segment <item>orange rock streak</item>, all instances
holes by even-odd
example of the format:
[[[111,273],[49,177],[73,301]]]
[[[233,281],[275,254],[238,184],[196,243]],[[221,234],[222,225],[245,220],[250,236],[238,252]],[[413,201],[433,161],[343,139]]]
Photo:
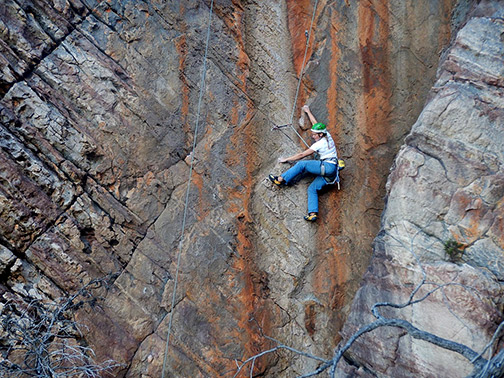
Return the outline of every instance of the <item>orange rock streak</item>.
[[[293,59],[296,74],[299,75],[301,71],[306,43],[305,31],[309,30],[313,8],[310,0],[287,0],[287,6],[288,24],[292,39]],[[307,53],[307,61],[312,54],[313,38],[313,30]]]
[[[256,139],[254,128],[250,125],[255,113],[252,102],[248,103],[245,116],[243,117],[243,108],[240,108],[239,101],[235,99],[233,108],[229,111],[231,126],[238,125],[230,139],[226,154],[225,161],[232,172],[241,172],[228,189],[228,212],[236,214],[236,250],[240,257],[235,259],[231,275],[237,278],[230,277],[230,282],[242,282],[243,286],[234,303],[238,311],[238,328],[232,336],[236,340],[240,340],[244,350],[243,359],[250,357],[266,349],[265,341],[261,336],[258,324],[267,334],[270,326],[266,299],[268,295],[268,276],[257,267],[252,231],[253,221],[249,212],[252,190],[255,180],[253,173],[257,166]],[[246,91],[246,82],[249,72],[249,60],[245,51],[241,28],[243,13],[237,5],[232,18],[224,18],[224,22],[232,30],[237,46],[240,46],[237,63],[239,81],[238,86],[241,90]],[[259,359],[254,365],[254,374],[261,374],[267,366],[267,359]],[[248,376],[248,369],[242,372],[242,376]]]
[[[305,33],[306,31],[310,32],[310,26],[313,13],[313,6],[309,0],[288,0],[287,5],[288,25],[291,37],[293,56],[293,65],[298,78],[309,61],[314,49],[315,30],[312,29],[307,51],[305,65],[303,68],[303,60],[307,41]],[[306,86],[310,79],[304,75],[303,80],[304,85],[301,85],[297,101],[297,110],[305,103],[308,92]],[[320,11],[318,7],[315,19],[316,23],[317,15]]]
[[[346,283],[349,273],[347,267],[347,254],[337,253],[342,249],[338,244],[337,237],[341,232],[341,207],[339,203],[342,194],[335,189],[329,192],[323,199],[324,222],[319,229],[319,234],[325,237],[318,237],[317,250],[317,266],[312,284],[319,297],[325,299],[323,303],[332,319],[331,323],[338,331],[342,325],[343,319],[338,315],[345,304]],[[339,122],[338,113],[338,70],[341,53],[338,41],[340,29],[337,15],[333,13],[331,22],[333,26],[330,31],[331,60],[329,65],[330,69],[329,76],[330,84],[327,91],[327,103],[328,117],[327,122],[332,133],[335,137],[335,143],[339,145],[339,135],[342,127]],[[334,331],[335,337],[334,343],[339,341],[338,333]]]
[[[238,296],[240,306],[238,339],[242,340],[244,347],[244,360],[266,349],[265,341],[260,335],[259,325],[266,334],[270,328],[269,319],[270,319],[266,301],[268,294],[268,276],[258,268],[255,262],[255,251],[252,238],[252,219],[249,212],[250,202],[254,180],[253,173],[257,157],[254,131],[252,127],[248,127],[254,112],[249,103],[249,110],[245,120],[232,137],[228,154],[228,164],[236,164],[237,168],[246,165],[246,172],[243,179],[237,179],[235,183],[235,190],[229,193],[229,197],[233,199],[229,211],[236,213],[237,227],[237,248],[240,258],[235,260],[234,269],[240,280],[244,285]],[[255,374],[263,372],[267,361],[259,359],[254,366]]]
[[[331,58],[330,65],[331,69],[330,73],[330,84],[327,93],[328,126],[333,135],[339,135],[339,131],[341,131],[341,126],[338,119],[338,115],[337,111],[338,107],[338,78],[337,73],[339,61],[341,53],[338,43],[339,24],[333,13],[332,25],[334,26],[330,29],[331,41]],[[338,140],[335,140],[335,141],[338,146]]]
[[[319,226],[319,231],[317,236],[316,267],[314,272],[312,285],[316,296],[320,298],[326,312],[333,318],[331,324],[336,327],[334,334],[338,335],[337,330],[342,326],[342,320],[337,315],[345,303],[345,283],[348,278],[346,255],[337,253],[340,249],[336,236],[340,231],[340,206],[338,202],[341,197],[335,189],[321,197],[322,206],[321,215],[324,220]],[[313,9],[312,3],[308,0],[296,1],[287,1],[289,30],[292,38],[293,60],[296,73],[301,72],[306,43],[305,30],[309,30]],[[324,120],[336,136],[340,130],[338,108],[338,69],[341,53],[338,42],[340,29],[337,14],[333,12],[330,32],[331,56],[329,77],[330,83],[327,94],[328,119]],[[305,308],[305,326],[309,334],[314,334],[320,325],[317,321],[317,312],[321,310],[312,304]],[[306,62],[309,61],[315,46],[313,30],[309,43]],[[298,101],[299,105],[303,104],[310,88],[302,87]],[[324,8],[320,3],[317,13]],[[304,77],[305,83],[309,81],[309,77]],[[339,341],[337,335],[334,342]],[[316,13],[315,22],[318,16]]]
[[[371,0],[368,2],[360,3],[358,13],[359,22],[358,26],[359,44],[363,68],[363,85],[364,93],[358,114],[358,127],[363,138],[361,145],[366,151],[388,141],[390,132],[388,118],[391,109],[390,98],[392,93],[388,43],[389,43],[389,20],[388,1]]]
[[[189,94],[190,92],[188,83],[186,78],[184,74],[186,62],[187,52],[186,38],[184,34],[178,38],[178,39],[174,41],[175,46],[179,55],[179,78],[181,82],[182,105],[181,110],[181,115],[183,119],[183,129],[186,133],[190,131],[189,126],[187,122],[187,118],[189,111]]]
[[[216,7],[216,14],[220,15],[225,24],[230,30],[239,48],[238,53],[238,59],[236,64],[238,69],[238,81],[237,85],[242,91],[246,92],[246,81],[248,76],[250,61],[248,56],[245,51],[245,47],[241,28],[243,17],[243,8],[240,0],[233,0],[233,9],[236,10],[232,13],[232,17],[226,17],[221,11],[219,7]]]

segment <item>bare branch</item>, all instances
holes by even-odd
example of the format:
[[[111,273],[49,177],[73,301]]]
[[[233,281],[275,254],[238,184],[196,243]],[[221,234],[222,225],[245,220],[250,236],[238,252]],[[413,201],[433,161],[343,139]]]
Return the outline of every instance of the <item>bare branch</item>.
[[[283,349],[294,353],[298,355],[319,361],[325,364],[328,364],[332,361],[316,356],[312,355],[308,353],[304,352],[283,344],[280,344],[275,347],[268,350],[262,352],[251,357],[246,360],[240,365],[238,365],[238,369],[233,378],[237,377],[241,371],[248,363],[252,362],[251,367],[250,374],[252,374],[255,362],[259,358],[263,356]],[[268,339],[277,343],[279,342],[271,337],[265,336]]]
[[[493,336],[489,342],[482,351],[482,352],[475,357],[475,359],[482,357],[487,350],[492,347],[492,349],[494,344],[501,336],[502,331],[504,328],[504,321],[499,324],[499,325],[495,332],[494,332]],[[490,357],[491,357],[493,353],[491,351],[490,353]],[[471,360],[472,364],[473,360]]]
[[[3,350],[3,358],[0,362],[0,377],[27,377],[31,376],[58,377],[99,377],[102,372],[110,370],[121,365],[109,360],[99,364],[94,361],[94,353],[91,348],[81,345],[78,341],[83,338],[80,326],[73,318],[74,312],[84,306],[95,306],[97,299],[93,292],[100,287],[107,287],[108,281],[116,277],[112,275],[104,278],[92,280],[72,295],[60,298],[51,302],[44,302],[40,300],[9,302],[4,305],[4,310],[0,317],[0,330],[2,337],[0,341],[0,350]]]
[[[250,362],[255,362],[256,359],[261,357],[270,353],[272,353],[282,348],[278,347],[280,346],[273,348],[259,353],[251,357],[246,360],[240,365],[239,364],[238,369],[233,378],[236,378],[243,368]]]
[[[504,376],[504,349],[493,357],[493,347],[500,337],[504,330],[504,321],[499,325],[492,338],[482,351],[478,353],[469,347],[460,343],[440,337],[430,332],[418,328],[406,320],[398,318],[387,318],[379,312],[380,308],[386,307],[397,309],[401,309],[421,303],[434,293],[440,291],[444,302],[447,306],[450,313],[466,327],[468,326],[455,314],[449,305],[445,288],[452,286],[457,286],[466,290],[481,301],[481,293],[471,287],[454,281],[457,277],[453,277],[451,282],[438,283],[427,281],[427,274],[418,256],[413,250],[415,238],[423,231],[416,226],[417,230],[410,240],[409,246],[388,232],[385,233],[403,248],[411,253],[415,259],[422,275],[421,280],[410,293],[408,298],[404,303],[382,302],[375,303],[371,309],[371,313],[377,319],[357,330],[346,342],[335,350],[334,358],[328,360],[314,356],[282,344],[273,338],[263,335],[263,336],[279,345],[273,348],[251,357],[239,366],[235,378],[247,363],[256,361],[261,356],[284,349],[301,356],[320,361],[321,365],[315,370],[299,377],[299,378],[312,377],[320,374],[329,369],[329,376],[335,377],[337,366],[343,356],[360,337],[381,327],[392,327],[401,329],[413,338],[425,341],[444,349],[455,352],[467,359],[474,367],[471,378],[487,378]],[[433,287],[418,298],[415,298],[425,286]],[[489,351],[488,360],[482,357]],[[253,370],[252,363],[251,377]]]

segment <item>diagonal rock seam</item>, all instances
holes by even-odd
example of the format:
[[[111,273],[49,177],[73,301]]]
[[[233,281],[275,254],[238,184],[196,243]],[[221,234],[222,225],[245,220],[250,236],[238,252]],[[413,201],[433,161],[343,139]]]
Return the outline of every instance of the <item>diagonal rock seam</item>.
[[[306,185],[283,192],[272,190],[262,177],[279,168],[273,164],[277,156],[300,147],[282,135],[272,133],[269,126],[292,106],[293,83],[299,68],[299,51],[310,8],[310,1],[267,4],[252,0],[218,3],[216,33],[209,58],[210,72],[203,131],[197,136],[195,189],[191,194],[189,237],[192,249],[185,260],[183,294],[177,297],[176,331],[179,347],[170,360],[176,376],[215,375],[232,370],[233,360],[249,356],[266,345],[258,336],[262,332],[308,350],[331,354],[370,256],[370,242],[377,232],[388,166],[415,117],[432,82],[438,53],[450,39],[448,14],[455,8],[456,1],[398,2],[394,0],[359,3],[322,1],[298,104],[309,102],[319,117],[337,130],[338,145],[349,164],[344,173],[343,191],[322,196],[322,222],[316,229],[301,223]],[[87,13],[60,45],[77,63],[76,79],[67,79],[43,65],[33,68],[41,77],[26,78],[35,95],[57,108],[68,107],[61,115],[77,133],[87,133],[95,145],[88,156],[74,155],[63,146],[58,155],[44,159],[44,146],[28,143],[24,145],[50,167],[62,156],[84,169],[80,194],[75,194],[63,211],[85,230],[81,235],[82,249],[67,253],[90,253],[94,265],[108,267],[97,243],[115,241],[106,252],[119,263],[122,273],[106,300],[108,323],[94,314],[79,314],[96,324],[86,337],[102,356],[112,356],[128,364],[119,376],[157,375],[159,348],[166,324],[166,295],[172,283],[173,248],[179,239],[177,229],[188,149],[192,136],[190,128],[201,50],[195,49],[208,5],[205,1],[157,3],[153,2],[100,2],[71,0],[70,7]],[[311,367],[287,358],[273,358],[256,365],[257,373],[269,376],[288,376],[292,371],[301,374]],[[443,166],[443,156],[419,137],[408,137],[406,144],[428,152]],[[429,4],[425,43],[414,40],[414,34],[425,30],[414,22]],[[26,249],[49,242],[52,236],[45,236],[61,217],[62,211]],[[75,235],[63,223],[57,231],[73,247]],[[72,181],[73,172],[64,168],[54,174],[61,180]],[[417,70],[416,76],[402,76],[391,67]],[[419,221],[414,221],[429,236],[443,239]],[[103,91],[96,93],[76,86],[80,82]],[[49,277],[57,288],[65,289],[60,277]],[[49,92],[76,85],[67,95]],[[147,166],[129,168],[127,157]],[[98,325],[111,332],[99,335],[95,329]],[[17,138],[27,131],[10,128]],[[357,365],[367,367],[359,358],[350,357]],[[93,51],[78,43],[84,37]],[[425,158],[427,173],[434,163]],[[129,133],[136,144],[125,144]],[[18,114],[15,122],[22,123],[25,117]],[[83,122],[91,122],[93,129],[87,130]],[[81,66],[82,53],[89,65]],[[261,332],[249,320],[256,319]],[[368,28],[363,21],[376,23]],[[488,162],[498,167],[498,159]],[[397,341],[397,349],[407,341]]]

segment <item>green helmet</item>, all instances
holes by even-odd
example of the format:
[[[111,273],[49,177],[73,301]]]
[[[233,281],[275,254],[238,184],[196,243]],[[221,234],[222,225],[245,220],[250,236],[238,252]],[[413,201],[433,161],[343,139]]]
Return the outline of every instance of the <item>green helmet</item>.
[[[315,123],[311,129],[312,132],[319,133],[327,133],[326,126],[325,124],[321,123]]]

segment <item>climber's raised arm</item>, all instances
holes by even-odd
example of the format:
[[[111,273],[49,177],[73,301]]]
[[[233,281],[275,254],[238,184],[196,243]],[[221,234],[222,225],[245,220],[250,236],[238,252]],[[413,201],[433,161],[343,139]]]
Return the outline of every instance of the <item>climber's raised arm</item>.
[[[308,105],[304,105],[302,108],[302,109],[308,116],[312,124],[313,125],[317,123],[317,121],[316,119],[310,110]]]

